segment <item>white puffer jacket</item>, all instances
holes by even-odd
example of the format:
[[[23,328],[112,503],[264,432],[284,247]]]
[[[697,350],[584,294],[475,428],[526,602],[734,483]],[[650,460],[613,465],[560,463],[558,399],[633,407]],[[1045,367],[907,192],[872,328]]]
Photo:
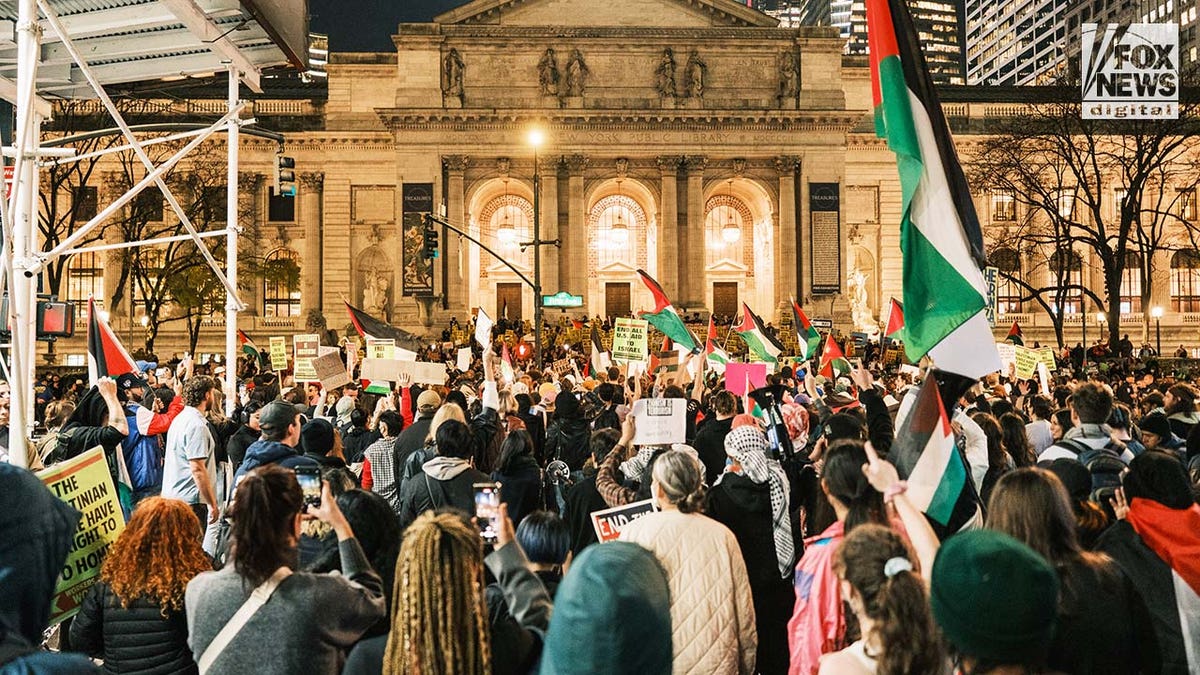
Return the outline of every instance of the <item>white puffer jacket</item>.
[[[757,642],[754,606],[744,561],[734,534],[723,525],[705,516],[669,510],[644,516],[630,523],[622,530],[620,539],[638,544],[652,551],[664,567],[669,580],[674,660],[673,674],[751,675],[754,671]]]

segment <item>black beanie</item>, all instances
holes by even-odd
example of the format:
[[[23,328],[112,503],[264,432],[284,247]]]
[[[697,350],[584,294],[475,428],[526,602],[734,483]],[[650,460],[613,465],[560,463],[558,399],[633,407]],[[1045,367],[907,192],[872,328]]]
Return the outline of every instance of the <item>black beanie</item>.
[[[301,428],[301,444],[305,454],[325,455],[334,447],[334,430],[332,424],[327,420],[319,418],[310,421]]]
[[[580,406],[579,401],[572,392],[565,391],[559,393],[555,399],[555,418],[569,418],[577,416]]]
[[[1191,490],[1190,482],[1183,464],[1172,455],[1159,451],[1149,450],[1134,458],[1129,465],[1129,472],[1124,476],[1123,485],[1126,498],[1131,501],[1135,498],[1143,498],[1152,500],[1173,509],[1189,509],[1195,502]]]

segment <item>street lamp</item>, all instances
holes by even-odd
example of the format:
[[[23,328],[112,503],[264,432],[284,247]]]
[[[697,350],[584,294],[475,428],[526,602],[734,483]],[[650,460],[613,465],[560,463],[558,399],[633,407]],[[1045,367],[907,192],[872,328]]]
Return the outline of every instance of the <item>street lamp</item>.
[[[1151,316],[1155,319],[1156,337],[1156,352],[1157,356],[1161,357],[1161,319],[1163,315],[1163,308],[1160,306],[1155,306],[1151,308]]]
[[[542,131],[535,127],[529,131],[527,140],[533,151],[534,168],[533,177],[533,207],[534,211],[532,244],[534,249],[534,287],[533,291],[534,309],[534,321],[535,347],[537,354],[536,362],[539,372],[544,368],[544,357],[542,343],[542,312],[541,261],[540,248],[541,244],[540,217],[540,174],[538,158],[538,151],[545,139]]]

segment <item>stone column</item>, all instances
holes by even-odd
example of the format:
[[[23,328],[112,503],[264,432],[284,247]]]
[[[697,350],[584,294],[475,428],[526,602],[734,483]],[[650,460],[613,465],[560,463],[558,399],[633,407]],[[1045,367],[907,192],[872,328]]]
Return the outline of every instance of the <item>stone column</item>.
[[[779,175],[779,200],[776,211],[777,225],[774,250],[775,260],[775,302],[783,302],[789,295],[793,295],[803,303],[803,293],[802,270],[804,266],[799,254],[797,238],[797,219],[795,193],[795,170],[799,160],[794,156],[780,156],[774,159],[774,166]]]
[[[558,169],[560,161],[558,157],[539,157],[540,201],[540,233],[543,240],[553,240],[561,236],[558,219]],[[556,246],[542,246],[541,284],[545,294],[552,294],[564,289],[574,294],[582,294],[584,289],[564,288],[564,282],[559,273],[560,267],[560,251]]]
[[[588,274],[588,261],[586,220],[587,216],[584,189],[584,172],[589,161],[585,155],[577,154],[566,158],[568,173],[568,220],[565,232],[560,233],[563,243],[559,258],[559,280],[573,292],[586,293]]]
[[[707,306],[704,267],[705,253],[704,206],[703,179],[708,157],[704,156],[689,156],[685,159],[687,170],[687,226],[680,229],[678,267],[687,272],[680,277],[680,298],[674,302],[690,311]]]
[[[448,233],[441,243],[447,264],[447,273],[443,283],[442,292],[446,294],[451,315],[464,316],[469,310],[468,292],[469,284],[467,271],[469,262],[464,256],[469,249],[461,246],[459,237],[453,233]],[[465,230],[468,223],[465,200],[465,171],[470,163],[470,158],[462,155],[448,155],[443,158],[448,176],[446,188],[447,206],[447,218],[449,222]],[[440,261],[435,261],[435,267],[440,267]]]
[[[324,265],[323,240],[324,233],[323,200],[323,187],[325,175],[323,172],[306,172],[300,174],[300,189],[298,216],[303,225],[304,237],[304,249],[302,253],[301,274],[301,320],[313,309],[323,309],[321,276]]]
[[[260,228],[266,222],[267,216],[262,188],[265,179],[265,175],[249,172],[240,172],[238,180],[239,195],[238,218],[243,233],[239,239],[239,251],[254,251],[260,256],[265,256],[271,252],[270,248],[263,247],[262,241],[245,241],[246,233],[255,232],[265,239]],[[254,278],[249,284],[243,283],[239,285],[244,289],[239,294],[248,308],[240,314],[258,317],[262,311],[262,298],[263,284],[261,278]]]
[[[658,218],[659,236],[657,256],[657,279],[669,297],[678,297],[680,292],[679,281],[680,277],[678,212],[677,191],[677,180],[681,157],[672,155],[658,156],[657,161],[661,174],[661,188],[660,211]]]

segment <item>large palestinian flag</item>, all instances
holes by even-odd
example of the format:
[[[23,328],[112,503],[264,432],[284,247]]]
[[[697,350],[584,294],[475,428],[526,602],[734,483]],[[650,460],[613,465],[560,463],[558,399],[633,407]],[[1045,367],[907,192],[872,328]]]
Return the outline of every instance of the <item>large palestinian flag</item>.
[[[820,335],[793,297],[791,301],[793,313],[794,327],[801,352],[801,357],[805,360],[811,359],[819,349],[821,340]]]
[[[976,519],[981,513],[980,502],[971,479],[965,457],[958,450],[949,417],[941,399],[935,377],[927,377],[919,389],[915,402],[900,423],[890,454],[901,477],[907,480],[907,494],[913,504],[927,516],[940,539],[958,531]]]
[[[406,344],[410,335],[405,332],[386,323],[368,314],[362,310],[344,301],[346,307],[352,323],[359,334],[364,340],[370,339],[395,340],[397,345]],[[366,393],[386,395],[391,393],[391,383],[384,381],[374,381],[363,379],[362,384]]]
[[[1193,503],[1186,508],[1172,508],[1153,500],[1139,497],[1131,500],[1127,520],[1141,539],[1170,569],[1183,644],[1180,648],[1187,660],[1187,672],[1194,673],[1200,672],[1200,581],[1200,505]],[[1157,597],[1156,602],[1165,604],[1171,600]]]
[[[115,378],[120,375],[128,373],[138,373],[138,369],[134,361],[107,322],[100,317],[93,298],[89,296],[88,305],[88,356],[87,354],[89,379],[90,385],[95,385],[100,378],[107,377]]]
[[[653,311],[640,313],[640,317],[656,328],[675,343],[692,352],[698,351],[699,347],[697,341],[685,324],[660,285],[643,270],[638,268],[637,272],[651,293],[654,299],[655,307]]]
[[[722,347],[718,346],[718,335],[713,317],[710,314],[710,320],[706,338],[704,353],[705,357],[705,364],[710,368],[719,373],[724,373],[726,365],[730,360],[729,355]]]
[[[743,301],[743,313],[741,323],[733,329],[745,342],[749,350],[764,361],[770,363],[778,363],[779,358],[784,350],[783,346],[766,328],[761,318],[754,314],[747,304]]]
[[[928,354],[940,370],[977,378],[1000,369],[1000,361],[985,314],[986,288],[980,266],[984,264],[982,232],[943,112],[923,57],[918,36],[904,0],[866,0],[876,130],[896,155],[902,191],[901,244],[903,267],[904,339],[908,360],[915,362]]]
[[[261,367],[267,366],[269,362],[265,359],[262,352],[246,332],[238,328],[237,335],[241,351],[247,356],[254,358],[257,364]]]

